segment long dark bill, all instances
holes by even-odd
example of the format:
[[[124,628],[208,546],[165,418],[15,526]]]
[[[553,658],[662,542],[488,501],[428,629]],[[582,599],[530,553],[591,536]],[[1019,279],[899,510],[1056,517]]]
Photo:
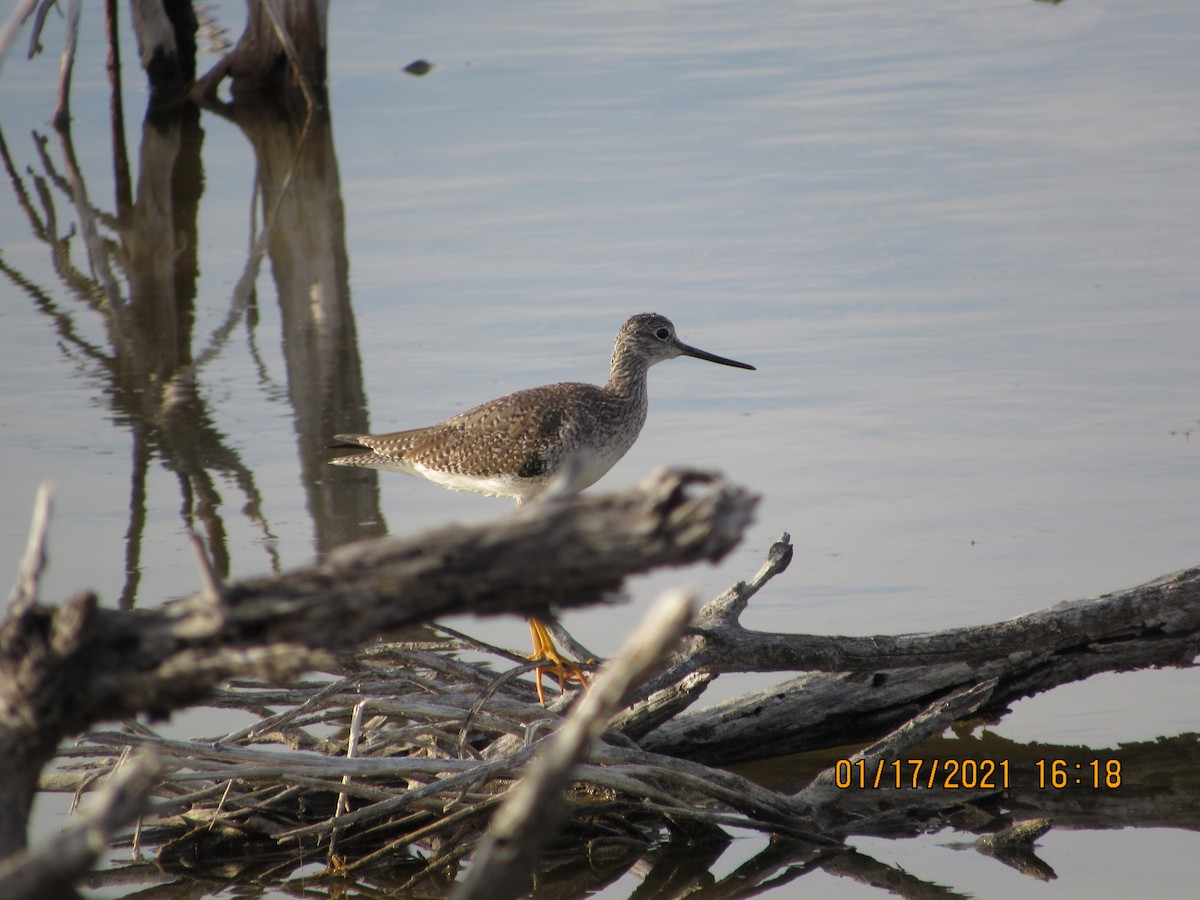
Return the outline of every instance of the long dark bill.
[[[722,357],[679,342],[677,342],[677,345],[683,355],[685,355],[723,365],[750,370],[756,370],[755,366],[745,363]]]

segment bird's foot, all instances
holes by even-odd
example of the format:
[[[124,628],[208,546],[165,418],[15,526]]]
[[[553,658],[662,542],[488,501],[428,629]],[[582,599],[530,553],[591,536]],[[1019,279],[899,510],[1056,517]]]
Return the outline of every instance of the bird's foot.
[[[565,692],[568,683],[580,683],[585,690],[590,686],[586,675],[578,663],[563,656],[556,647],[544,624],[538,620],[530,618],[529,623],[534,648],[529,658],[535,660],[546,660],[549,664],[535,669],[537,692],[540,704],[545,707],[545,699],[542,680],[546,673],[552,674],[558,681],[561,691]]]

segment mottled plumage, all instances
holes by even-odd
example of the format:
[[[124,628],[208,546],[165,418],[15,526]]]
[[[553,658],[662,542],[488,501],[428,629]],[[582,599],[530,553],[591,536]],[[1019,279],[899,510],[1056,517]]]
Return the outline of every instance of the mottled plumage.
[[[595,483],[628,451],[638,437],[647,415],[647,371],[657,362],[685,355],[750,370],[753,366],[709,354],[678,341],[672,322],[655,313],[632,316],[619,331],[614,347],[610,379],[605,386],[565,382],[523,390],[492,400],[433,426],[385,434],[345,434],[335,436],[342,444],[369,448],[370,452],[333,458],[333,464],[399,471],[419,476],[452,489],[513,498],[520,503],[537,494],[571,457],[577,457],[576,485],[581,489]]]

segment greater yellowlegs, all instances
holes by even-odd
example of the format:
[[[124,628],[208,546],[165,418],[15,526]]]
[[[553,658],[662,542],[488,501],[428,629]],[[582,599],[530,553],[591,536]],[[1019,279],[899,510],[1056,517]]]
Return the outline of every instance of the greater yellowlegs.
[[[575,486],[581,489],[597,482],[636,442],[647,415],[647,372],[656,363],[683,355],[753,371],[754,366],[715,355],[680,342],[673,324],[661,315],[651,313],[632,316],[619,330],[612,353],[610,378],[604,387],[582,383],[561,383],[518,391],[484,403],[433,426],[383,434],[341,434],[334,437],[340,444],[369,450],[332,459],[333,464],[405,472],[450,488],[515,499],[519,505],[538,494],[569,461]],[[541,623],[531,618],[535,658],[544,657],[556,662],[560,682],[565,674],[587,683],[576,666],[561,658]],[[541,694],[541,670],[537,684]]]

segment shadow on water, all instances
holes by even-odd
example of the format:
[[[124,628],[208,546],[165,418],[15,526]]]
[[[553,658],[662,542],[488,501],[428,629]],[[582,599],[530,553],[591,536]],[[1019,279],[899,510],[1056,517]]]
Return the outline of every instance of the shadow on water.
[[[367,417],[349,288],[343,209],[331,126],[327,115],[307,119],[268,105],[224,107],[221,114],[237,124],[254,149],[262,217],[224,317],[210,335],[197,335],[199,216],[204,184],[202,111],[190,103],[146,114],[135,174],[129,170],[120,104],[113,100],[112,133],[115,209],[107,210],[90,195],[68,124],[53,134],[34,134],[36,161],[23,176],[1,131],[0,149],[13,193],[34,238],[45,246],[59,285],[41,285],[0,259],[0,269],[31,300],[55,332],[64,357],[106,397],[114,422],[128,429],[132,444],[123,608],[136,606],[147,513],[147,480],[155,458],[178,479],[182,519],[189,529],[200,532],[217,576],[230,573],[230,554],[218,480],[232,482],[243,499],[242,514],[260,534],[272,571],[281,565],[255,473],[216,423],[211,401],[205,398],[205,375],[217,369],[239,326],[259,373],[259,388],[290,405],[318,554],[347,539],[386,533],[373,471],[332,482],[320,476],[329,434],[366,430]],[[259,315],[254,285],[264,257],[270,260],[281,314],[287,386],[274,385],[257,349]],[[86,338],[99,324],[103,342]]]

